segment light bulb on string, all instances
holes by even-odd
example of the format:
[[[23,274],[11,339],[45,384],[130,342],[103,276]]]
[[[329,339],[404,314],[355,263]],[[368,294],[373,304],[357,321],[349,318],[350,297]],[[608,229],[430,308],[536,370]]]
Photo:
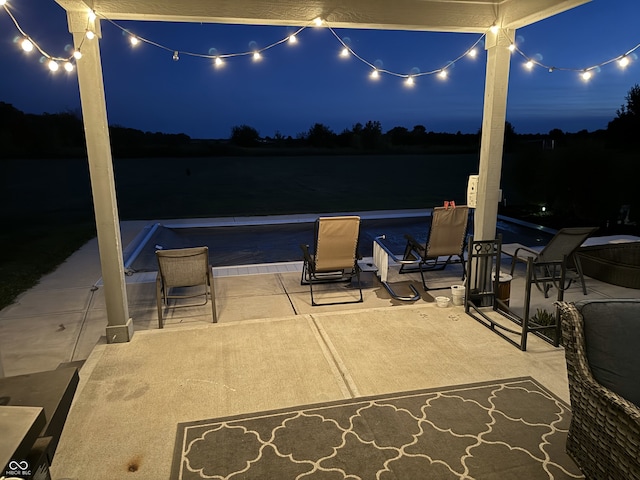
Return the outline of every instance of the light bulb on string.
[[[624,68],[628,66],[630,62],[630,61],[627,55],[624,56],[618,60],[618,65],[622,68]]]
[[[73,57],[77,60],[81,59],[82,58],[82,54],[80,50],[75,50],[73,53]]]
[[[24,38],[21,43],[21,47],[25,52],[29,52],[33,51],[34,47],[33,43],[27,38]]]
[[[438,73],[438,77],[442,79],[446,79],[448,75],[447,71],[443,69]]]
[[[530,60],[528,60],[524,65],[528,70],[532,70],[534,63]]]
[[[508,48],[510,52],[514,52],[516,48],[515,44],[511,43]]]
[[[379,79],[380,75],[379,76],[379,72],[377,69],[373,69],[370,75],[370,78],[374,80],[375,80]]]
[[[130,38],[130,42],[132,46],[137,46],[139,43],[139,39],[135,36],[131,36]]]
[[[588,71],[583,71],[581,74],[581,79],[582,77],[583,81],[587,81],[591,79],[592,78],[592,74],[591,72],[587,70]]]
[[[91,40],[95,38],[95,33],[91,30],[88,29],[85,34],[86,38],[89,40]]]
[[[51,59],[48,63],[48,67],[51,72],[55,72],[59,69],[59,65],[55,60]]]
[[[489,30],[494,34],[497,34],[499,30],[499,27],[495,24],[491,26]]]
[[[477,50],[474,48],[473,48],[467,52],[467,56],[472,57],[470,58],[475,58],[477,55]]]
[[[341,50],[340,55],[342,58],[346,58],[349,57],[350,53],[348,48],[346,47],[345,47]]]
[[[95,12],[93,10],[89,10],[88,17],[88,18],[90,22],[94,22],[96,19],[97,18]]]
[[[261,53],[256,51],[256,52],[253,53],[252,58],[253,56],[253,61],[260,61],[262,57]]]
[[[318,27],[322,26],[323,22],[322,18],[318,17],[317,16],[314,20],[314,25]]]
[[[414,80],[413,76],[408,76],[405,81],[405,85],[408,87],[413,87],[415,83]]]
[[[174,51],[173,55],[172,57],[173,61],[178,61],[179,59],[179,53],[178,51]]]
[[[65,61],[64,68],[65,70],[70,73],[71,72],[74,70],[74,66],[71,62],[67,61],[66,63]]]
[[[0,0],[0,6],[2,6],[6,4],[6,0]]]
[[[288,37],[288,41],[290,44],[294,44],[297,43],[297,39],[295,34],[293,34]]]
[[[215,57],[214,61],[214,65],[217,67],[222,67],[224,63],[222,59],[219,57]]]

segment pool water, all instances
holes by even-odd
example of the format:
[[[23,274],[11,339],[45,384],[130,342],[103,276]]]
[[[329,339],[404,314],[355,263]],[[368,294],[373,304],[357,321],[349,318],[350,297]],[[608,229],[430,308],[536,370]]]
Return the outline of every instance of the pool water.
[[[195,228],[171,228],[160,226],[146,242],[130,265],[132,271],[157,271],[156,250],[204,246],[209,246],[210,262],[214,267],[296,261],[302,261],[301,243],[310,245],[313,252],[313,240],[314,222],[261,225],[199,227]],[[361,224],[358,253],[365,257],[372,255],[373,239],[381,235],[386,235],[385,243],[398,257],[403,253],[406,243],[405,234],[409,234],[423,244],[427,238],[429,217],[412,217],[408,218],[376,219],[362,219]],[[522,225],[504,219],[498,221],[497,230],[502,236],[503,243],[520,243],[528,246],[545,245],[553,234]]]

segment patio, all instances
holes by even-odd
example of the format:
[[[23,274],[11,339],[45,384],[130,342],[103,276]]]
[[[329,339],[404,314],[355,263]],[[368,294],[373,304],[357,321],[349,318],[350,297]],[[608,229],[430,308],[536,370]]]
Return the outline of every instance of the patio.
[[[363,303],[311,308],[308,287],[299,286],[299,264],[283,265],[281,273],[249,274],[215,272],[219,324],[212,324],[207,306],[172,311],[162,332],[157,327],[154,275],[127,276],[127,293],[136,334],[129,343],[107,344],[104,329],[107,319],[96,240],[76,252],[69,260],[11,306],[0,312],[0,334],[6,376],[56,369],[60,363],[75,362],[82,365],[78,390],[52,465],[53,478],[84,478],[90,471],[92,478],[112,478],[133,468],[144,478],[169,478],[176,423],[355,397],[526,376],[531,376],[563,400],[569,401],[564,352],[531,335],[527,352],[520,351],[465,314],[462,307],[438,308],[429,294],[414,303],[402,303],[391,299],[382,285],[369,276]],[[640,298],[640,291],[613,286],[587,278],[588,297],[583,296],[580,285],[573,284],[564,297],[569,301],[587,298]],[[460,283],[460,267],[456,265],[429,275],[436,287]],[[523,299],[523,266],[519,266],[511,286],[511,305],[517,310]],[[145,223],[122,222],[123,244],[131,241]],[[534,289],[532,306],[550,309],[551,301]],[[419,284],[418,274],[411,274]]]

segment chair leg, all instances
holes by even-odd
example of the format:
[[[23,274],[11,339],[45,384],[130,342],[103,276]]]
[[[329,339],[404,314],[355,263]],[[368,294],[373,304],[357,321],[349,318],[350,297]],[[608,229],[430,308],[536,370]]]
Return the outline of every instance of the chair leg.
[[[216,303],[215,289],[212,270],[211,272],[211,269],[208,273],[209,281],[209,288],[211,297],[212,311],[212,321],[213,323],[217,323]]]
[[[158,321],[158,325],[161,330],[163,327],[162,311],[163,307],[163,289],[159,276],[156,281],[156,293],[157,301]]]
[[[584,295],[587,295],[587,291],[583,273],[579,256],[574,254],[573,257],[575,266],[578,273],[579,278],[582,285]]]

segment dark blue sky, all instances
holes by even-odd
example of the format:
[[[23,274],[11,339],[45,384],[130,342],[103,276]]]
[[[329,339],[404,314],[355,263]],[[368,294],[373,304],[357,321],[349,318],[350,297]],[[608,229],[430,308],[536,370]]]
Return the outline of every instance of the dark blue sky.
[[[103,19],[101,49],[109,123],[153,132],[185,133],[195,138],[227,138],[235,125],[246,124],[255,127],[262,136],[296,135],[320,121],[338,133],[358,122],[380,121],[384,132],[396,126],[424,125],[429,131],[476,132],[481,123],[486,53],[480,47],[477,59],[462,58],[444,81],[433,75],[419,77],[411,89],[399,78],[383,74],[377,82],[368,79],[370,69],[355,58],[339,58],[341,45],[327,28],[308,28],[299,34],[296,46],[285,43],[265,52],[262,60],[254,63],[250,56],[228,59],[223,68],[213,68],[211,60],[182,55],[174,62],[172,53],[144,43],[133,48],[119,29]],[[512,59],[507,118],[518,133],[545,133],[556,127],[568,132],[605,128],[622,104],[629,89],[640,82],[640,57],[623,70],[615,63],[602,67],[588,83],[581,80],[578,73],[534,68],[531,72],[523,67],[524,59],[514,52]],[[596,65],[626,52],[640,43],[640,0],[595,0],[590,3],[517,31],[517,46],[528,56],[540,55],[541,63],[552,66],[580,69]],[[77,75],[60,71],[52,75],[39,60],[39,53],[26,54],[13,42],[18,33],[6,12],[0,9],[0,100],[28,113],[52,113],[80,109]],[[383,67],[401,74],[438,69],[470,47],[481,35],[336,29],[337,34],[348,40],[356,53],[372,63],[381,60]],[[261,48],[286,37],[295,29],[283,27],[135,22],[118,22],[123,28],[171,49],[207,54],[212,47],[222,54],[249,51],[251,41]],[[64,57],[71,40],[64,10],[52,0],[7,0],[21,27],[51,55]]]

